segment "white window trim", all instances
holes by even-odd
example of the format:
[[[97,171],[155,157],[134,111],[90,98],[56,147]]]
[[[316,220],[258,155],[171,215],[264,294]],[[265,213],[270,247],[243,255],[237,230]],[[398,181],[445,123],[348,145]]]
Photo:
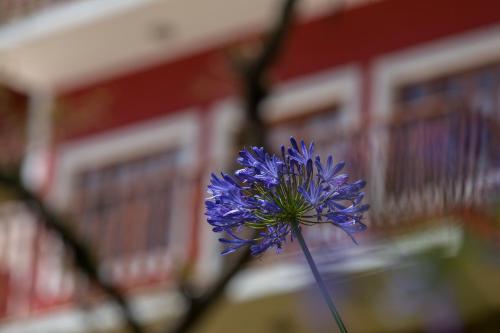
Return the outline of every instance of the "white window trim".
[[[48,198],[57,208],[65,209],[71,203],[75,177],[82,171],[92,168],[108,165],[118,161],[126,160],[142,156],[149,151],[154,152],[172,147],[181,147],[182,164],[189,166],[196,162],[197,155],[196,151],[198,138],[199,126],[197,117],[194,111],[188,110],[179,115],[165,117],[105,133],[64,144],[58,150],[55,168],[56,176]]]
[[[341,108],[341,111],[348,115],[348,125],[354,127],[358,126],[361,120],[361,101],[360,97],[362,77],[361,70],[355,65],[347,65],[347,66],[326,71],[284,83],[274,88],[270,97],[265,103],[263,109],[263,116],[266,121],[278,121],[292,115],[302,115],[308,112],[312,112],[318,107],[323,107],[328,104],[337,105]]]
[[[184,177],[192,177],[198,166],[198,150],[200,126],[199,115],[196,109],[188,109],[177,114],[155,119],[131,126],[68,143],[59,148],[56,159],[54,183],[48,196],[50,203],[55,207],[62,210],[67,210],[72,202],[76,178],[82,171],[116,162],[143,156],[149,152],[156,152],[171,148],[180,148],[180,155],[179,168],[182,172]],[[181,260],[186,258],[186,248],[189,239],[188,228],[190,224],[182,223],[170,223],[169,242],[166,251],[161,253],[152,252],[147,258],[128,258],[131,274],[137,271],[137,262],[160,261],[169,267],[173,258]],[[171,218],[172,221],[190,221],[191,205],[183,201],[179,200],[172,206],[176,207]],[[104,264],[105,269],[111,269],[117,274],[126,278],[128,273],[123,271],[122,262],[118,261]],[[177,198],[194,196],[195,188],[190,187],[182,190],[190,193],[178,193]]]
[[[378,128],[389,120],[394,110],[394,101],[397,88],[405,84],[432,79],[462,71],[500,60],[500,24],[477,31],[469,32],[431,42],[387,55],[375,61],[371,69],[373,81],[372,80],[371,114],[373,118],[371,133],[375,136]],[[370,140],[374,143],[371,149],[374,156],[378,156],[376,167],[372,168],[372,179],[376,193],[371,199],[375,205],[379,206],[384,202],[385,188],[385,173],[387,162],[384,151],[388,144],[388,136],[379,134],[376,140]]]
[[[404,84],[431,79],[450,74],[496,61],[500,61],[500,24],[480,31],[471,32],[433,42],[403,51],[391,54],[380,59],[375,62],[372,69],[373,75],[373,93],[372,98],[373,114],[377,120],[385,120],[391,115],[396,88]]]

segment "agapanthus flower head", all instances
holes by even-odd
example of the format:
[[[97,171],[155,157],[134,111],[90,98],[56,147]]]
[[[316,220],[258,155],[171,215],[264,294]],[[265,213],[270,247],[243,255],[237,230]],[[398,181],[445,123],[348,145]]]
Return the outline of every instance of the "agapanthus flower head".
[[[324,164],[319,157],[314,155],[314,144],[306,145],[303,140],[299,144],[292,136],[289,148],[281,147],[281,156],[269,154],[262,148],[256,147],[240,151],[237,162],[243,167],[236,171],[234,177],[222,173],[219,177],[213,174],[208,189],[210,196],[206,201],[206,213],[208,222],[213,228],[213,232],[222,232],[225,236],[219,239],[226,247],[222,254],[227,254],[249,245],[253,255],[258,255],[273,247],[279,252],[287,238],[293,238],[291,224],[295,223],[302,226],[310,226],[318,224],[331,224],[342,229],[355,241],[353,234],[366,229],[366,225],[362,223],[362,215],[370,206],[361,203],[364,195],[362,190],[366,183],[362,179],[349,184],[347,175],[340,172],[344,166],[344,162],[334,163],[332,156],[328,156]],[[253,232],[244,231],[250,228]]]

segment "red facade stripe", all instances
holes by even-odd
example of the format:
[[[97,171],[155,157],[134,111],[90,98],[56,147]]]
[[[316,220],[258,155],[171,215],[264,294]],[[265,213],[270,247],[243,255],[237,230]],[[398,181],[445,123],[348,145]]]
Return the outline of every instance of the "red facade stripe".
[[[465,0],[386,0],[299,24],[294,28],[281,62],[274,73],[277,80],[287,80],[344,64],[355,62],[365,62],[387,53],[463,32],[481,28],[500,22],[500,0],[477,0],[473,2]],[[182,110],[188,107],[207,103],[237,93],[237,84],[226,65],[225,54],[228,44],[144,70],[96,83],[80,89],[64,93],[61,99],[70,112],[85,112],[86,106],[96,92],[103,93],[109,97],[104,116],[95,123],[66,134],[62,139],[68,140]]]

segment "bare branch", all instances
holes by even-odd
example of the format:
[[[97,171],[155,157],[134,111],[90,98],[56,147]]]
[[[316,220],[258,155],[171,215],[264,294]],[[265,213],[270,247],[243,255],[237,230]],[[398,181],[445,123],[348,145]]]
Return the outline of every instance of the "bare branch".
[[[0,170],[0,185],[4,188],[11,191],[17,198],[25,203],[38,217],[36,221],[44,224],[44,226],[56,234],[64,243],[66,247],[73,255],[75,265],[89,280],[93,284],[106,294],[120,309],[127,324],[130,330],[135,333],[139,333],[143,332],[138,322],[133,315],[131,310],[125,298],[117,288],[109,282],[104,280],[99,276],[96,263],[89,249],[84,242],[73,233],[69,226],[68,222],[64,220],[57,214],[47,207],[47,205],[34,193],[25,187],[16,171],[11,172],[4,170]],[[19,171],[19,168],[14,169]]]
[[[293,15],[293,10],[297,0],[285,0],[279,17],[266,40],[259,55],[254,59],[245,65],[242,74],[242,78],[244,90],[243,92],[246,118],[244,131],[246,135],[244,140],[246,145],[255,145],[264,146],[266,143],[266,131],[261,117],[260,108],[262,102],[268,95],[267,77],[269,69],[278,57],[286,36],[290,29]],[[228,270],[221,276],[212,288],[200,297],[192,298],[189,299],[189,308],[185,315],[173,329],[168,330],[168,332],[175,333],[181,333],[186,332],[195,325],[218,300],[221,296],[227,285],[236,274],[249,262],[252,257],[249,249],[245,249]]]
[[[284,43],[286,36],[290,29],[294,11],[293,10],[297,0],[285,0],[279,18],[265,41],[261,52],[256,58],[245,65],[242,72],[242,78],[244,89],[243,95],[244,99],[247,126],[245,129],[247,136],[246,144],[262,146],[266,145],[265,128],[262,123],[261,110],[261,103],[269,94],[268,78],[269,70],[277,59]]]

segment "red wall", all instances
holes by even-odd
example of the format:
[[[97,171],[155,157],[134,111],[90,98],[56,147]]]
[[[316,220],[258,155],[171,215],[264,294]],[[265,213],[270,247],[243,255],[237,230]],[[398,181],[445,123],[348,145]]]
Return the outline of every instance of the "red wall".
[[[300,24],[294,28],[280,63],[274,72],[275,79],[282,81],[340,65],[355,62],[366,63],[379,55],[451,35],[491,25],[500,21],[500,0],[419,0],[386,0]],[[226,52],[231,43],[187,57],[165,63],[143,71],[128,74],[63,93],[60,99],[62,111],[70,111],[75,124],[58,135],[61,140],[68,140],[180,110],[193,105],[203,105],[237,92],[237,85],[232,74],[226,65]],[[67,126],[62,122],[60,128]],[[77,115],[86,113],[86,117]]]

